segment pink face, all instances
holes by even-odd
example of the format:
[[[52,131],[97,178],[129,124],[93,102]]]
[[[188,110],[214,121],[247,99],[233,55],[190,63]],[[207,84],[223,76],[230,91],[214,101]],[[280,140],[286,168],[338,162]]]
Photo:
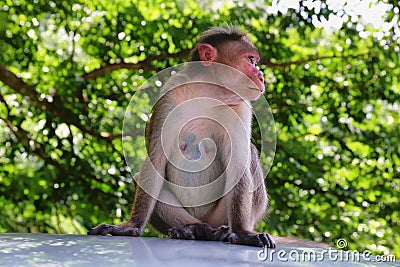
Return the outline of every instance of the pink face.
[[[239,58],[236,68],[248,76],[254,83],[257,87],[257,88],[250,87],[250,89],[258,90],[262,93],[264,93],[265,89],[264,79],[263,75],[260,71],[256,66],[260,58],[259,54],[258,53],[254,51],[255,52],[246,52],[240,55]]]

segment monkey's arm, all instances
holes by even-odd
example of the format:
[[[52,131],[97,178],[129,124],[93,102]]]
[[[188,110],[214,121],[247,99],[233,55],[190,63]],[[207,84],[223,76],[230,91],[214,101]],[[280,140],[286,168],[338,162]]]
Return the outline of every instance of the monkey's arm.
[[[264,182],[264,175],[261,167],[257,149],[254,145],[250,145],[250,166],[244,172],[238,183],[229,194],[232,195],[227,198],[230,202],[229,208],[230,216],[230,224],[233,233],[230,237],[230,243],[239,244],[264,247],[264,246],[272,248],[276,246],[274,241],[271,236],[265,233],[257,233],[254,229],[255,224],[262,218],[268,205],[268,197]]]
[[[111,225],[103,224],[89,230],[88,235],[100,235],[133,236],[139,236],[142,232],[153,210],[160,191],[163,184],[165,165],[165,158],[161,156],[152,161],[148,157],[142,166],[141,172],[135,175],[137,183],[135,198],[134,204],[133,204],[131,216],[128,222],[122,223],[118,225]],[[161,166],[157,168],[154,166]]]
[[[232,233],[229,238],[229,240],[232,244],[236,244],[274,248],[276,245],[272,238],[267,233],[258,233],[254,231],[254,225],[259,219],[255,212],[260,208],[256,204],[260,202],[259,198],[266,197],[265,191],[264,186],[260,186],[255,192],[251,192],[250,187],[251,183],[248,182],[252,180],[250,173],[246,170],[238,184],[231,193],[230,217],[231,219],[230,224],[232,228]]]

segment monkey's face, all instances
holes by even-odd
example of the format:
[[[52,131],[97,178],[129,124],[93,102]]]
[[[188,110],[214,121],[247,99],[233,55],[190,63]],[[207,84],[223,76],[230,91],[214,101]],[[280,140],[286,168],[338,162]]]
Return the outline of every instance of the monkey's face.
[[[238,63],[236,67],[239,70],[245,74],[253,83],[254,84],[249,84],[248,89],[251,90],[257,90],[261,93],[260,94],[264,93],[265,89],[264,79],[263,75],[257,67],[257,64],[260,58],[260,57],[257,52],[246,52],[239,55],[238,56]]]
[[[252,101],[257,99],[263,94],[265,90],[264,79],[263,75],[257,67],[257,63],[260,58],[259,54],[254,50],[250,49],[246,49],[246,51],[238,54],[233,57],[229,62],[222,62],[234,68],[228,70],[225,68],[219,72],[225,75],[221,75],[227,88],[239,95],[241,98]]]
[[[228,41],[215,47],[209,44],[202,44],[198,45],[198,50],[202,66],[211,67],[209,72],[214,73],[217,78],[221,80],[225,87],[247,100],[257,100],[265,90],[264,79],[263,75],[256,66],[260,58],[259,54],[255,47],[249,42],[243,40],[239,41]],[[231,69],[212,64],[215,63],[220,63],[226,66],[227,65],[233,69]]]

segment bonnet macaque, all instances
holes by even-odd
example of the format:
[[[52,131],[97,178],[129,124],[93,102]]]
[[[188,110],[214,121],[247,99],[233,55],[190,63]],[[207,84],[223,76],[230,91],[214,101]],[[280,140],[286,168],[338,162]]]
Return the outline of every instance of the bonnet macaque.
[[[259,53],[245,33],[232,27],[216,27],[203,32],[192,54],[190,63],[183,71],[172,76],[162,89],[160,99],[156,104],[146,130],[148,156],[138,173],[134,178],[137,184],[135,198],[130,219],[126,222],[119,225],[109,225],[103,224],[90,230],[89,235],[111,235],[140,236],[148,221],[157,230],[173,238],[223,241],[239,244],[272,248],[276,246],[270,235],[254,231],[255,224],[261,220],[268,204],[266,188],[257,150],[250,142],[251,132],[252,109],[250,102],[261,96],[265,89],[263,76],[256,65],[260,58]]]

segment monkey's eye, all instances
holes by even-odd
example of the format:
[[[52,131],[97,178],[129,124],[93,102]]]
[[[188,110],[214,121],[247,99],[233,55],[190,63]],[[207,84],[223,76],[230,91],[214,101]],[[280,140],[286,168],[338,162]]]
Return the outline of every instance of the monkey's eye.
[[[248,56],[248,59],[251,64],[257,64],[256,60],[255,62],[255,57],[253,56]]]

